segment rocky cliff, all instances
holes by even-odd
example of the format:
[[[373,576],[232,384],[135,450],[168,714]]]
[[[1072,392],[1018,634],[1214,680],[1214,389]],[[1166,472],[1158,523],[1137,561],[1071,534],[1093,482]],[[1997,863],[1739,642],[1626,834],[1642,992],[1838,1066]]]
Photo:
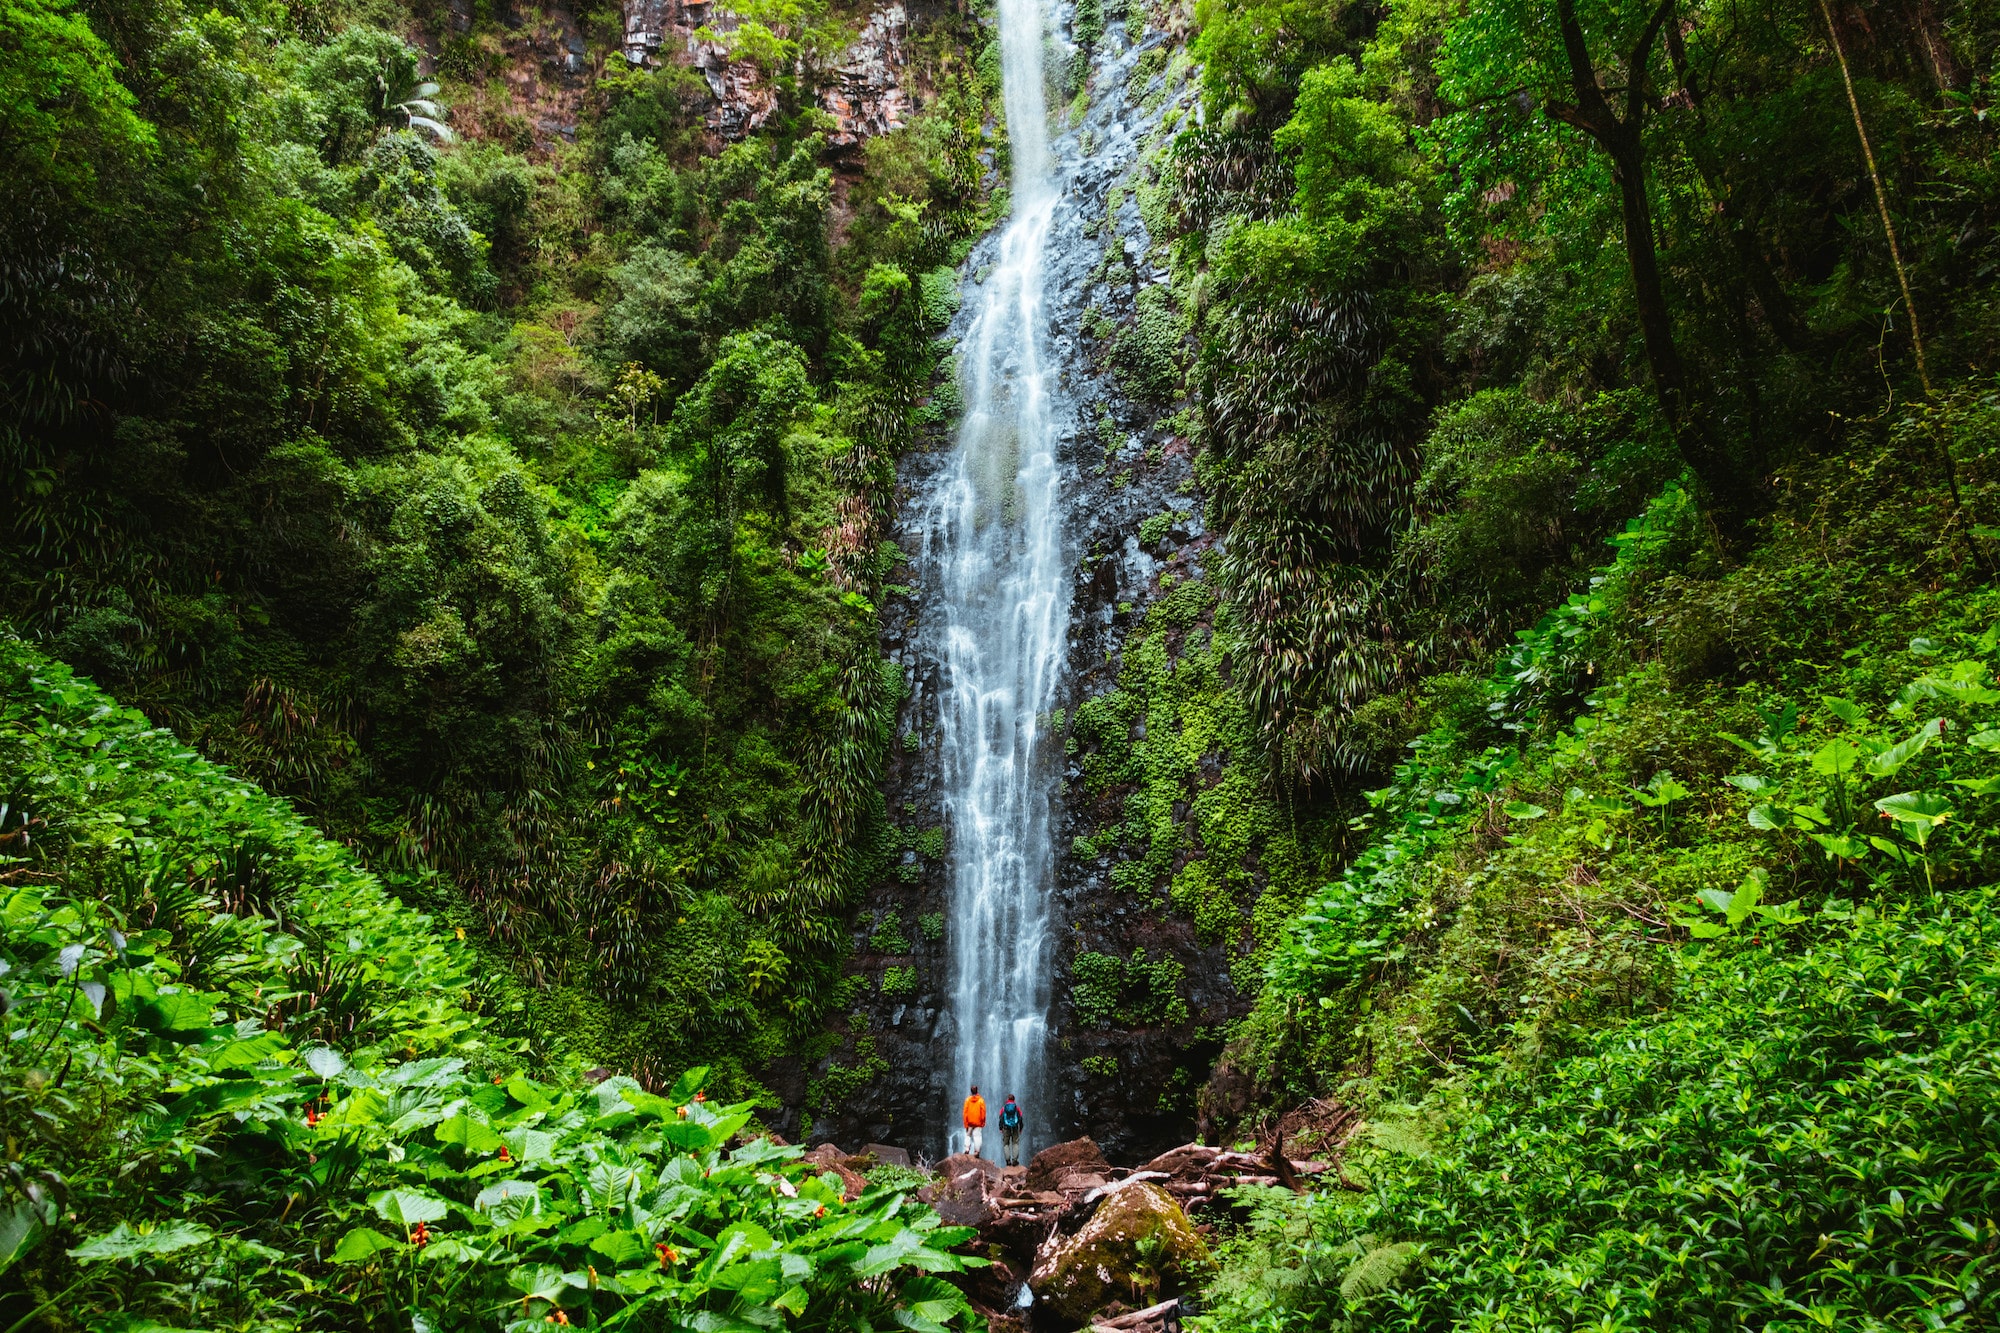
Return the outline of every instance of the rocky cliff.
[[[1267,882],[1263,812],[1245,815],[1242,739],[1215,715],[1229,707],[1212,638],[1214,542],[1205,525],[1180,417],[1177,325],[1158,239],[1161,151],[1195,100],[1190,67],[1168,34],[1132,24],[1100,37],[1086,95],[1072,102],[1057,146],[1067,183],[1050,238],[1048,349],[1083,410],[1061,446],[1072,499],[1069,539],[1076,565],[1065,702],[1051,722],[1065,738],[1055,895],[1059,907],[1049,1070],[1055,1104],[1030,1108],[1032,1143],[1089,1133],[1118,1161],[1142,1160],[1193,1135],[1196,1093],[1222,1044],[1222,1028],[1249,1007],[1233,971],[1253,950],[1252,905]],[[943,999],[950,835],[934,743],[940,682],[921,597],[922,569],[894,573],[883,650],[904,669],[908,692],[886,797],[897,834],[896,867],[870,894],[852,936],[864,987],[845,1042],[817,1072],[840,1082],[844,1098],[818,1107],[815,1137],[895,1143],[936,1157],[959,1090],[943,1086],[955,1033]],[[900,469],[904,550],[921,549],[922,499],[953,443],[943,425]],[[964,266],[968,292],[991,261],[989,238]]]

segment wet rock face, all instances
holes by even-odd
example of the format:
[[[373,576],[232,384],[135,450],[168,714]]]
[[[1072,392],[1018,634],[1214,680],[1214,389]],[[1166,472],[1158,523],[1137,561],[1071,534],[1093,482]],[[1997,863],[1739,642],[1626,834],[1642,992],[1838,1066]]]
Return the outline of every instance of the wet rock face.
[[[858,38],[844,53],[834,69],[832,82],[820,92],[821,106],[838,122],[828,141],[835,154],[857,166],[864,140],[902,128],[912,112],[910,97],[901,84],[901,70],[905,62],[903,46],[909,20],[903,4],[892,3],[873,12]]]
[[[1054,1237],[1039,1256],[1028,1281],[1036,1296],[1066,1320],[1081,1323],[1115,1299],[1139,1307],[1199,1286],[1214,1269],[1209,1250],[1177,1202],[1165,1191],[1150,1182],[1128,1183],[1106,1195],[1080,1230],[1068,1238]]]
[[[753,63],[731,59],[727,38],[739,21],[728,8],[705,0],[623,0],[621,54],[626,65],[653,69],[678,59],[700,72],[713,100],[705,118],[709,130],[722,140],[737,140],[761,127],[777,107],[774,90]],[[829,141],[837,156],[859,164],[859,151],[864,139],[903,127],[912,112],[912,102],[901,81],[909,16],[902,2],[892,2],[872,12],[856,40],[835,64],[820,94],[821,105],[837,122]],[[698,35],[704,28],[724,40],[704,40]]]
[[[1118,26],[1098,47],[1089,110],[1054,141],[1063,196],[1051,225],[1045,289],[1047,358],[1062,369],[1058,448],[1069,505],[1065,534],[1074,572],[1067,675],[1058,693],[1064,715],[1117,687],[1127,639],[1146,611],[1178,582],[1213,576],[1214,546],[1194,490],[1190,443],[1178,430],[1173,404],[1135,402],[1123,389],[1112,328],[1130,330],[1167,276],[1138,204],[1144,157],[1168,111],[1185,112],[1196,98],[1193,85],[1165,86],[1169,37],[1151,32],[1135,45]],[[1235,935],[1205,941],[1163,898],[1113,886],[1118,850],[1086,860],[1071,847],[1121,819],[1125,792],[1087,793],[1073,759],[1052,755],[1059,767],[1050,967],[1056,998],[1049,1016],[1048,1104],[1024,1106],[1028,1150],[1086,1133],[1115,1161],[1140,1161],[1193,1135],[1195,1096],[1221,1046],[1220,1029],[1249,1007],[1229,972]],[[943,805],[935,740],[942,678],[922,568],[906,565],[888,574],[882,650],[904,671],[906,693],[884,786],[899,847],[891,873],[868,893],[854,928],[857,968],[868,981],[858,1009],[883,1069],[814,1129],[815,1134],[898,1143],[935,1158],[965,1089],[945,1086],[954,1040],[942,941],[913,927],[948,917],[949,815]],[[1140,950],[1149,963],[1177,965],[1176,1005],[1145,1018],[1080,1012],[1071,998],[1074,960],[1086,952],[1131,959]],[[920,552],[928,497],[955,444],[949,428],[940,428],[899,463],[899,549]],[[994,260],[996,237],[987,237],[965,264],[964,293]],[[949,336],[960,337],[975,303],[968,299]],[[852,1065],[851,1041],[831,1058]],[[998,1156],[998,1135],[989,1124],[987,1150]]]

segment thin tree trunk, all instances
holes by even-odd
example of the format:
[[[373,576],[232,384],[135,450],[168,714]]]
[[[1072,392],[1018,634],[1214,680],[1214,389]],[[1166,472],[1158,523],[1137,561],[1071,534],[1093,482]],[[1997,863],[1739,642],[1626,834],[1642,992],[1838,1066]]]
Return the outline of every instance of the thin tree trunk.
[[[1746,499],[1738,472],[1716,441],[1704,411],[1691,395],[1686,370],[1673,333],[1672,318],[1660,274],[1648,195],[1643,128],[1648,102],[1646,68],[1653,46],[1673,12],[1675,0],[1660,0],[1633,48],[1628,63],[1625,113],[1621,118],[1604,96],[1572,0],[1555,1],[1576,104],[1548,104],[1547,113],[1590,134],[1609,156],[1619,190],[1624,239],[1642,336],[1658,400],[1684,458],[1704,488],[1721,527],[1732,530],[1742,519]]]

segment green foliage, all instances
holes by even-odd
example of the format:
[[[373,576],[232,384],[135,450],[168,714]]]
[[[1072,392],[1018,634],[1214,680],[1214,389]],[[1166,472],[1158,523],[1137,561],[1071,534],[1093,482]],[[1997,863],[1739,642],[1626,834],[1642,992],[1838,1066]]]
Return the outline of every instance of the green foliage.
[[[925,913],[919,920],[918,925],[920,936],[928,942],[934,943],[942,940],[945,932],[945,920],[942,912]]]
[[[1181,374],[1181,331],[1169,291],[1160,285],[1142,288],[1135,302],[1134,323],[1115,337],[1109,351],[1110,362],[1125,394],[1137,402],[1166,404],[1180,396]]]
[[[742,1136],[753,1107],[707,1105],[698,1068],[658,1096],[623,1075],[592,1086],[507,1072],[493,1000],[468,951],[386,895],[345,849],[317,837],[285,804],[222,772],[80,680],[13,642],[0,644],[7,684],[0,716],[8,896],[0,907],[0,956],[6,981],[0,1105],[15,1169],[0,1201],[8,1315],[30,1321],[51,1303],[94,1323],[312,1328],[487,1328],[491,1310],[519,1304],[524,1319],[740,1318],[781,1311],[795,1317],[886,1322],[898,1305],[940,1324],[970,1312],[954,1289],[925,1277],[966,1267],[950,1250],[970,1233],[941,1228],[892,1183],[849,1205],[792,1150]]]
[[[884,970],[879,989],[881,996],[889,999],[906,998],[916,995],[918,988],[917,974],[915,966],[893,966]]]
[[[1148,962],[1143,949],[1135,949],[1129,958],[1097,952],[1080,952],[1071,960],[1071,1000],[1081,1021],[1097,1026],[1114,1020],[1123,1027],[1176,1026],[1187,1023],[1190,1011],[1180,989],[1185,977],[1185,966],[1176,959],[1166,958]]]
[[[1138,536],[1142,547],[1153,547],[1168,536],[1175,525],[1182,517],[1178,511],[1169,509],[1142,520],[1138,529]]]
[[[1631,1326],[1694,1327],[1761,1317],[1806,1327],[1899,1326],[1958,1317],[1983,1288],[1990,1180],[1982,1050],[1993,1038],[1992,932],[2000,922],[1992,889],[1931,893],[1813,930],[1804,945],[1745,943],[1685,956],[1682,999],[1671,1017],[1611,1027],[1543,1078],[1505,1069],[1476,1072],[1456,1092],[1449,1132],[1422,1158],[1377,1151],[1349,1168],[1370,1182],[1360,1196],[1319,1195],[1287,1235],[1265,1226],[1245,1246],[1282,1246],[1263,1261],[1279,1272],[1214,1312],[1222,1322],[1255,1314],[1261,1327],[1343,1327],[1362,1294],[1346,1282],[1289,1282],[1363,1236],[1393,1235],[1420,1251],[1420,1276],[1378,1298],[1373,1319],[1444,1328],[1500,1303],[1525,1325],[1605,1318]],[[1714,1227],[1720,1200],[1749,1190],[1755,1206],[1729,1210],[1737,1225]],[[1503,1254],[1484,1239],[1499,1232],[1517,1239]]]
[[[95,185],[100,172],[144,155],[154,140],[155,128],[135,113],[136,100],[119,79],[119,62],[84,17],[68,4],[26,0],[9,6],[0,20],[0,120],[7,127],[0,137],[8,178],[19,186],[46,185],[62,192],[87,190]]]
[[[852,1065],[832,1061],[821,1075],[809,1081],[804,1100],[804,1108],[809,1121],[844,1108],[858,1091],[889,1070],[888,1061],[879,1053],[874,1035],[864,1031],[853,1039]]]
[[[214,756],[286,797],[475,943],[494,973],[523,982],[533,1048],[631,1067],[711,1061],[731,1092],[756,1088],[751,1070],[819,1029],[845,983],[846,911],[883,854],[877,780],[897,697],[875,645],[875,547],[892,512],[894,456],[911,440],[938,357],[929,340],[949,314],[951,249],[983,224],[979,132],[987,108],[970,79],[941,71],[906,131],[872,138],[837,253],[824,140],[795,99],[762,131],[704,157],[706,85],[685,69],[606,73],[584,98],[575,147],[522,156],[469,53],[505,45],[494,16],[446,42],[433,85],[411,40],[434,15],[207,12],[143,0],[126,6],[16,6],[0,39],[1,147],[21,188],[0,204],[3,321],[0,486],[22,503],[0,537],[8,622]],[[824,12],[768,7],[745,14],[744,42],[774,41],[810,65],[836,36]],[[947,20],[922,32],[927,61],[957,30]]]
[[[1102,797],[1118,792],[1123,821],[1079,836],[1071,851],[1087,860],[1129,847],[1133,853],[1111,867],[1113,887],[1146,897],[1164,893],[1173,908],[1192,919],[1203,942],[1227,941],[1251,959],[1261,959],[1285,915],[1308,889],[1322,862],[1329,833],[1322,818],[1297,819],[1273,801],[1256,760],[1255,730],[1241,696],[1224,677],[1230,642],[1227,629],[1212,628],[1219,595],[1211,582],[1195,578],[1175,586],[1147,609],[1145,621],[1126,637],[1118,689],[1080,704],[1070,725],[1069,741],[1079,758],[1085,791]],[[1248,933],[1244,916],[1254,903]]]
[[[911,945],[904,933],[899,909],[891,908],[878,916],[873,930],[869,938],[869,947],[876,952],[892,954],[909,953]]]

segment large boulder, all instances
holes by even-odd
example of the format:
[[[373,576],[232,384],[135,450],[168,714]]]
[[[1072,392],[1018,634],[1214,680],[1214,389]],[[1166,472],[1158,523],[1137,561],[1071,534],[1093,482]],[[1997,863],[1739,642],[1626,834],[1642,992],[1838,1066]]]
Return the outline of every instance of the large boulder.
[[[1061,1316],[1080,1325],[1114,1298],[1139,1307],[1199,1286],[1212,1273],[1213,1261],[1206,1246],[1175,1199],[1151,1182],[1134,1182],[1106,1195],[1086,1224],[1072,1236],[1054,1243],[1042,1254],[1029,1278],[1030,1289]]]
[[[1030,1190],[1051,1190],[1060,1188],[1064,1177],[1073,1173],[1090,1173],[1109,1175],[1109,1164],[1095,1141],[1088,1136],[1054,1145],[1035,1154],[1028,1165],[1026,1183]]]
[[[988,1193],[997,1186],[1000,1174],[999,1167],[983,1159],[961,1154],[946,1158],[938,1167],[940,1178],[918,1191],[918,1198],[933,1207],[948,1225],[981,1227],[987,1224],[993,1214]]]
[[[874,1157],[878,1164],[907,1168],[912,1167],[912,1160],[908,1151],[901,1147],[879,1144],[867,1144],[860,1151],[860,1155]]]
[[[997,1180],[1002,1174],[1001,1167],[987,1159],[969,1154],[952,1154],[937,1164],[934,1170],[945,1179],[956,1179],[970,1172],[977,1172],[990,1179]]]

